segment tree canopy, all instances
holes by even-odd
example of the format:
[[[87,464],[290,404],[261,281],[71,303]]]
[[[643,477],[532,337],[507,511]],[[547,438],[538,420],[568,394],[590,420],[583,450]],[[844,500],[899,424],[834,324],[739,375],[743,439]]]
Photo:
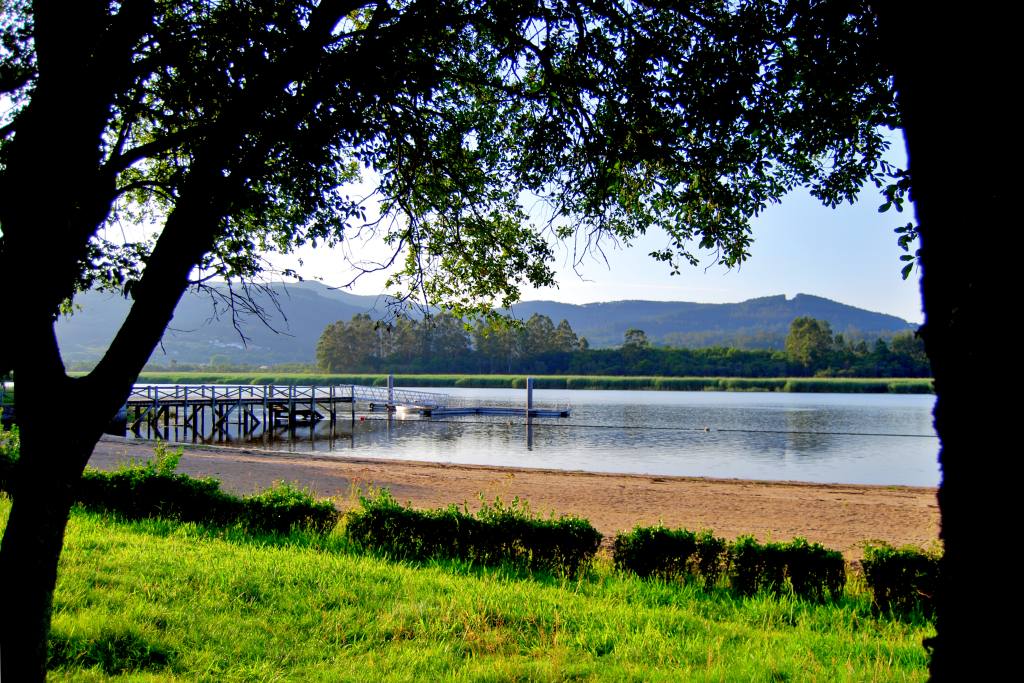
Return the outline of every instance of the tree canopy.
[[[379,0],[375,2],[248,0],[91,0],[69,3],[8,0],[0,17],[0,270],[10,282],[32,282],[9,301],[19,334],[0,336],[0,375],[15,371],[22,447],[12,509],[0,551],[0,584],[23,621],[1,624],[3,677],[28,681],[44,676],[45,640],[57,564],[73,490],[105,421],[124,401],[132,381],[155,347],[183,291],[217,275],[239,284],[261,272],[263,252],[342,242],[360,230],[381,230],[395,251],[396,284],[461,311],[514,301],[521,284],[551,284],[551,241],[575,238],[582,249],[609,235],[625,241],[649,229],[665,232],[665,248],[652,254],[673,268],[696,261],[698,249],[712,249],[723,264],[737,265],[748,255],[750,218],[800,185],[829,206],[854,197],[865,183],[876,182],[896,204],[910,187],[907,175],[884,162],[884,127],[907,125],[915,194],[922,226],[927,345],[939,389],[938,429],[950,454],[969,448],[946,417],[971,408],[973,381],[954,350],[971,349],[977,298],[991,293],[989,276],[977,268],[960,268],[961,252],[943,237],[976,216],[937,209],[944,198],[976,192],[993,226],[1001,216],[986,206],[1008,202],[1004,180],[974,171],[996,166],[972,144],[941,150],[960,117],[986,107],[985,68],[970,81],[971,97],[945,97],[951,75],[929,76],[934,51],[913,29],[914,10],[889,2],[770,0],[617,3],[604,0]],[[76,291],[97,286],[119,289],[135,303],[100,364],[82,380],[66,377],[53,332],[53,319]],[[943,517],[949,557],[969,558],[971,511],[947,504],[978,483],[962,455],[944,456]],[[64,425],[71,435],[58,458],[46,444],[46,398],[59,390],[87,406]],[[354,182],[372,170],[383,217],[370,223]],[[940,634],[967,634],[969,619],[950,620],[940,599]],[[957,58],[973,64],[1006,39],[957,51]],[[120,225],[141,224],[153,237],[120,239]],[[977,603],[951,592],[950,604],[968,615]],[[962,562],[947,581],[978,575]],[[982,187],[963,170],[986,177]],[[527,210],[538,200],[546,213]]]
[[[794,318],[791,324],[785,342],[786,355],[792,360],[809,367],[817,364],[832,351],[833,343],[833,337],[831,328],[828,322],[805,316]]]
[[[554,2],[152,2],[140,0],[122,3],[83,2],[55,17],[19,1],[5,11],[0,86],[12,104],[3,121],[0,254],[9,259],[36,246],[19,226],[34,223],[11,198],[34,196],[49,159],[60,158],[66,181],[57,209],[73,217],[69,235],[51,245],[51,260],[64,274],[48,297],[54,309],[82,286],[112,286],[133,296],[167,244],[185,240],[180,260],[199,267],[192,277],[251,278],[265,265],[260,254],[311,244],[336,244],[365,225],[365,199],[348,194],[359,175],[372,170],[383,217],[378,224],[404,265],[395,277],[430,298],[454,307],[512,301],[520,284],[551,284],[551,238],[615,236],[625,240],[650,229],[664,229],[667,247],[655,255],[675,266],[695,259],[695,245],[712,249],[730,266],[747,257],[750,218],[800,184],[830,206],[854,196],[866,181],[884,182],[894,171],[884,161],[883,127],[898,124],[891,77],[880,61],[873,15],[863,6],[839,12],[833,3],[812,4],[805,12],[789,2],[691,3],[669,9],[657,3]],[[121,244],[111,227],[121,221],[142,221],[160,236]],[[547,203],[542,217],[524,207],[527,195]],[[76,101],[76,116],[66,116],[66,102]]]

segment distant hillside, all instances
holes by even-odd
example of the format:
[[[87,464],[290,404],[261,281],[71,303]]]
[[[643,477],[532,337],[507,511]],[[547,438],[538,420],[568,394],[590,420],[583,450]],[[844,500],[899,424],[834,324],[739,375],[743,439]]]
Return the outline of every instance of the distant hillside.
[[[894,316],[872,312],[816,296],[798,294],[790,300],[781,295],[758,298],[738,303],[719,304],[649,301],[619,301],[578,305],[546,301],[523,302],[514,307],[515,316],[525,319],[536,313],[547,315],[556,323],[565,318],[577,333],[586,337],[593,347],[615,346],[622,343],[624,331],[631,327],[643,329],[652,343],[686,347],[735,346],[743,348],[781,348],[791,322],[795,317],[808,316],[829,321],[833,330],[857,338],[887,337],[901,331],[916,329],[915,325]]]
[[[800,294],[791,299],[779,295],[730,304],[705,304],[682,302],[622,301],[576,305],[545,301],[524,302],[513,307],[514,316],[527,320],[534,312],[549,316],[556,324],[563,318],[594,347],[620,345],[626,328],[642,328],[653,343],[695,347],[726,345],[753,348],[780,348],[792,319],[803,314],[829,321],[834,331],[857,337],[874,338],[912,329],[916,326],[897,317],[871,312],[815,296]],[[357,313],[367,312],[378,318],[387,316],[387,297],[352,295],[314,282],[274,285],[280,313],[269,298],[259,299],[275,332],[251,317],[240,321],[248,340],[243,342],[222,305],[216,307],[208,295],[188,293],[180,303],[167,334],[151,360],[156,364],[201,363],[267,365],[291,362],[313,362],[317,340],[326,325],[337,320],[348,320]],[[88,293],[75,299],[80,312],[57,324],[58,337],[67,363],[88,363],[99,359],[129,308],[129,302],[118,296]]]
[[[270,364],[292,362],[310,362],[314,359],[316,342],[326,325],[339,319],[348,320],[355,314],[366,312],[381,318],[387,313],[387,298],[355,295],[312,282],[273,285],[277,304],[269,297],[259,297],[257,301],[265,312],[270,328],[253,316],[244,316],[239,322],[248,340],[242,339],[224,305],[205,294],[187,293],[179,304],[167,333],[151,359],[154,363],[165,365],[174,361],[188,363],[209,363]],[[57,323],[57,334],[66,363],[96,361],[103,352],[130,308],[130,302],[118,296],[90,292],[76,297],[75,304],[82,309],[70,318]]]

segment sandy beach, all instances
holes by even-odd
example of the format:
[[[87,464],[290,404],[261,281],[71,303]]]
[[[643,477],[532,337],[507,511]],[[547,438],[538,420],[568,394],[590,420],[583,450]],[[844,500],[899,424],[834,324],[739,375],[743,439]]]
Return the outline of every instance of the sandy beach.
[[[535,511],[575,514],[589,519],[609,540],[617,531],[657,523],[694,529],[709,528],[728,538],[750,533],[762,540],[788,540],[797,535],[842,551],[850,561],[860,558],[862,541],[876,539],[899,545],[927,546],[937,541],[940,522],[934,487],[844,485],[597,473],[541,469],[509,468],[303,454],[269,453],[255,450],[186,446],[178,469],[194,476],[211,476],[221,481],[225,490],[241,494],[253,493],[281,480],[299,484],[320,497],[330,497],[343,509],[357,503],[355,487],[387,487],[397,499],[422,509],[466,502],[473,508],[480,494],[490,501],[499,495],[505,502],[517,496],[529,502]],[[130,460],[146,460],[152,455],[153,444],[106,436],[96,447],[89,464],[99,469],[113,469]]]

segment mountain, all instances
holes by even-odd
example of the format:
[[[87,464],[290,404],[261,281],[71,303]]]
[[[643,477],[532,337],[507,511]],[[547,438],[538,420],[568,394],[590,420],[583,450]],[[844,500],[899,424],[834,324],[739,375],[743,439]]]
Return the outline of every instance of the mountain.
[[[354,295],[313,282],[277,283],[270,286],[273,296],[265,294],[254,296],[270,326],[263,324],[253,313],[239,313],[238,321],[246,339],[240,335],[222,296],[226,290],[222,287],[217,288],[218,295],[188,292],[179,304],[166,334],[150,360],[155,364],[166,365],[174,361],[185,363],[209,363],[270,364],[292,362],[309,362],[314,359],[316,342],[326,325],[337,320],[348,320],[360,312],[382,317],[387,314],[388,298],[381,296]],[[87,363],[97,360],[107,347],[130,307],[130,302],[117,295],[88,292],[75,297],[75,315],[57,322],[57,334],[66,363]]]
[[[624,331],[630,327],[642,329],[652,343],[692,347],[724,345],[751,348],[781,348],[791,322],[795,317],[808,316],[828,321],[834,331],[855,338],[889,337],[898,332],[916,329],[916,325],[894,316],[869,311],[812,295],[798,294],[792,298],[781,295],[757,298],[737,303],[719,304],[630,300],[577,305],[546,301],[521,302],[512,310],[516,317],[527,319],[534,313],[548,315],[556,324],[564,317],[579,335],[585,336],[593,347],[615,346],[622,343]]]
[[[799,293],[793,299],[780,295],[727,304],[649,301],[619,301],[578,305],[546,301],[525,301],[512,308],[513,316],[525,320],[535,313],[549,316],[556,324],[563,318],[594,347],[621,345],[626,328],[643,329],[652,343],[694,347],[720,345],[754,348],[780,348],[793,318],[805,315],[829,321],[834,331],[856,338],[872,338],[914,329],[914,325],[894,316],[871,312],[819,297]],[[272,330],[251,315],[240,315],[240,326],[247,338],[243,341],[222,301],[207,294],[187,293],[176,310],[171,326],[151,360],[155,364],[187,363],[244,364],[254,365],[313,361],[318,338],[327,324],[365,312],[378,319],[388,315],[388,297],[355,295],[313,282],[270,285],[275,297],[256,296]],[[119,296],[89,292],[75,298],[77,313],[57,323],[57,334],[67,364],[86,364],[96,361],[107,348],[114,332],[128,312],[130,303]]]

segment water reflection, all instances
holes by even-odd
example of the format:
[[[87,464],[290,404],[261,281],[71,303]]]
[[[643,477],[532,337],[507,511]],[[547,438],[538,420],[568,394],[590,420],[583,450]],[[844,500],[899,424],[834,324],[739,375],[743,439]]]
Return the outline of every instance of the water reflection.
[[[273,428],[247,436],[230,426],[219,442],[282,450],[463,463],[658,474],[829,482],[936,485],[939,475],[936,457],[938,443],[931,424],[933,396],[681,392],[535,391],[535,403],[541,408],[572,404],[572,417],[526,420],[523,415],[494,417],[472,415],[445,419],[425,419],[416,415],[361,412],[349,419],[288,428]],[[523,391],[444,389],[465,400],[488,405],[523,406]],[[176,429],[167,438],[187,441],[190,437]]]

